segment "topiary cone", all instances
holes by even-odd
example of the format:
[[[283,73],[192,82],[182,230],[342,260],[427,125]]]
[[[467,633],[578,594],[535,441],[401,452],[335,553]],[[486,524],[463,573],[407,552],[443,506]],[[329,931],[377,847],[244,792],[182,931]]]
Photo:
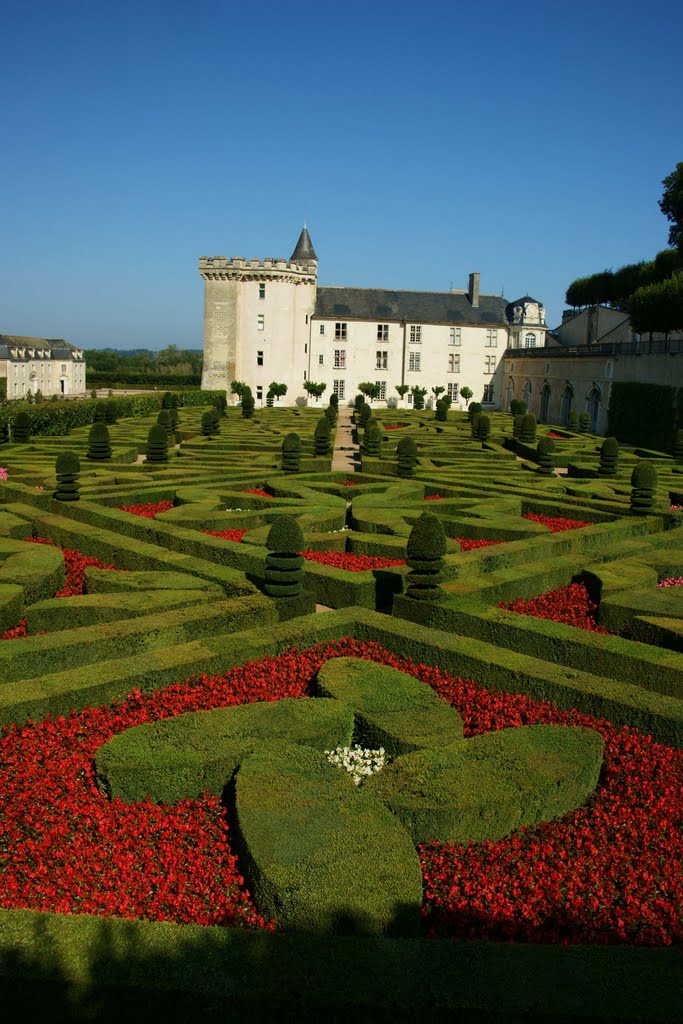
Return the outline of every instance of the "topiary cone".
[[[553,440],[547,436],[539,439],[537,446],[537,452],[538,472],[542,475],[554,475],[555,462],[553,456],[555,449],[555,445]]]
[[[379,458],[381,453],[382,431],[376,422],[368,427],[365,432],[364,441],[365,449],[368,456],[372,458]]]
[[[94,411],[93,422],[97,422],[106,423],[107,416],[106,407],[106,403],[102,401],[96,403],[95,409]]]
[[[298,522],[291,516],[284,515],[279,517],[270,529],[266,542],[267,549],[264,592],[275,599],[296,597],[301,593],[304,575],[303,569],[304,559],[300,552],[304,545],[304,537]]]
[[[513,437],[519,439],[521,436],[522,427],[524,416],[524,414],[515,414],[513,421]]]
[[[163,426],[167,433],[168,437],[168,445],[171,446],[173,442],[172,436],[173,432],[173,423],[172,408],[162,408],[159,412],[157,418],[157,423]]]
[[[437,600],[441,594],[440,585],[444,563],[443,559],[447,546],[446,536],[441,522],[433,513],[424,512],[412,529],[407,542],[407,563],[410,569],[407,579],[407,596],[417,600]]]
[[[325,456],[329,455],[331,444],[331,429],[330,424],[326,416],[322,416],[318,421],[314,433],[314,451],[316,456]]]
[[[28,413],[24,411],[20,411],[16,416],[14,420],[13,437],[14,441],[20,443],[25,443],[30,440],[31,432],[31,421]]]
[[[403,437],[398,443],[396,451],[397,455],[397,475],[403,477],[412,477],[418,461],[417,454],[417,447],[413,438],[409,437]]]
[[[582,411],[579,417],[579,431],[582,433],[588,433],[590,430],[591,421],[590,414],[586,411]]]
[[[471,433],[472,439],[479,439],[479,423],[482,413],[480,412],[475,412],[473,416],[470,419]]]
[[[57,500],[62,501],[79,501],[79,484],[80,460],[76,452],[67,451],[59,454],[56,460],[57,487],[52,496]]]
[[[439,399],[436,403],[435,410],[435,419],[441,422],[445,422],[447,418],[449,403],[443,399]]]
[[[616,438],[612,437],[607,437],[603,443],[600,450],[600,460],[598,470],[599,475],[604,476],[612,476],[616,474],[618,469],[619,446]]]
[[[491,427],[490,417],[486,414],[480,414],[478,418],[477,428],[478,432],[478,436],[480,440],[485,441],[490,437]]]
[[[219,415],[216,409],[211,409],[202,414],[201,425],[201,432],[203,436],[210,438],[220,433],[220,428]]]
[[[524,444],[534,444],[536,437],[536,429],[537,425],[535,415],[528,413],[523,417],[519,440]]]
[[[289,473],[298,473],[300,469],[302,446],[301,440],[298,434],[294,433],[289,433],[284,438],[282,444],[282,467],[284,472]]]
[[[162,464],[168,462],[168,435],[165,429],[162,425],[157,423],[150,428],[148,435],[146,461],[153,464]]]
[[[88,438],[88,449],[86,457],[90,460],[110,460],[112,453],[109,431],[105,423],[101,421],[96,421],[91,427]]]
[[[631,481],[632,488],[630,502],[631,513],[640,515],[649,514],[655,503],[655,493],[657,482],[657,475],[654,467],[651,462],[644,460],[638,462],[632,472]]]

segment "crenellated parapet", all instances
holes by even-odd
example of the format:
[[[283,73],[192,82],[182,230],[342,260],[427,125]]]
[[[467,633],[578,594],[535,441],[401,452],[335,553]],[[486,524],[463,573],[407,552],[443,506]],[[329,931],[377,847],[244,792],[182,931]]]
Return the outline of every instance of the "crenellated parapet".
[[[248,260],[242,257],[232,257],[217,256],[213,257],[200,257],[199,264],[200,274],[205,281],[282,281],[295,284],[316,284],[317,276],[317,263],[312,260],[301,262],[289,262],[284,259],[267,258],[260,260],[256,258]]]

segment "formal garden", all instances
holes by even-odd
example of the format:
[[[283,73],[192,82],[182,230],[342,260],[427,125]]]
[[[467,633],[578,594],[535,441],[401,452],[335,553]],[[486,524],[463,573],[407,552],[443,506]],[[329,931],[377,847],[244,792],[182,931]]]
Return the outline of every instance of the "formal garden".
[[[114,1003],[118,1013],[147,1005],[177,1021],[201,1014],[372,1016],[377,1020],[409,1020],[420,1010],[434,1020],[672,1021],[681,1016],[683,916],[683,430],[661,451],[591,435],[584,420],[549,428],[525,413],[454,412],[441,399],[433,410],[372,409],[360,396],[354,412],[358,456],[347,472],[331,469],[338,407],[229,407],[220,393],[190,392],[39,405],[5,416],[0,432],[0,776],[0,985],[38,1012],[93,1019]]]

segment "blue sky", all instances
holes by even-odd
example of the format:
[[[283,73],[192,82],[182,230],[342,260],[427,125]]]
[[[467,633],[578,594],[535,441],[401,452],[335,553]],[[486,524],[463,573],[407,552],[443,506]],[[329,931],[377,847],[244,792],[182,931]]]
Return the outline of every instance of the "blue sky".
[[[469,271],[480,271],[482,291],[515,298],[527,292],[547,303],[550,325],[559,323],[567,284],[577,276],[649,257],[666,246],[669,225],[658,209],[662,180],[683,158],[683,7],[676,0],[641,2],[443,2],[239,4],[225,0],[204,4],[174,0],[3,1],[0,26],[3,77],[0,117],[0,333],[64,337],[83,347],[202,347],[203,288],[197,269],[199,255],[290,256],[305,217],[318,255],[320,283],[433,290],[466,287]]]

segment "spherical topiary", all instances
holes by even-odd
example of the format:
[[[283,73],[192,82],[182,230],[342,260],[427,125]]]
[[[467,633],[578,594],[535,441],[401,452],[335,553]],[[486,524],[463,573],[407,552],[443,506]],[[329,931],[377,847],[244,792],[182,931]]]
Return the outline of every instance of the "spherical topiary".
[[[534,444],[536,437],[536,429],[537,425],[535,415],[528,413],[523,416],[519,440],[524,444]]]
[[[479,438],[479,421],[482,415],[482,412],[475,412],[474,416],[470,417],[470,422],[471,434],[472,438],[477,439]]]
[[[247,385],[243,388],[241,401],[242,417],[248,419],[253,418],[255,405],[253,394],[251,390]]]
[[[567,426],[571,431],[576,431],[578,427],[578,414],[575,409],[570,409],[567,418]]]
[[[677,462],[683,463],[683,429],[677,431],[674,438],[673,449],[673,454]]]
[[[435,417],[437,421],[444,422],[447,420],[447,416],[449,404],[446,400],[440,399],[436,402],[435,411]]]
[[[475,415],[482,412],[483,408],[482,404],[478,402],[470,402],[468,409],[468,416],[470,423]]]
[[[93,422],[97,422],[106,423],[107,416],[106,403],[103,401],[98,401],[95,407],[93,419]]]
[[[210,438],[220,433],[220,429],[219,414],[215,408],[206,411],[202,416],[201,421],[201,432],[203,436]]]
[[[414,473],[415,467],[418,461],[417,454],[417,445],[413,438],[409,437],[405,437],[399,440],[396,451],[397,453],[397,475],[403,477],[411,477]]]
[[[270,529],[266,542],[267,551],[265,575],[266,581],[264,588],[266,594],[274,598],[290,598],[298,596],[302,590],[304,560],[300,553],[304,546],[304,537],[298,522],[291,516],[284,515],[279,517]]]
[[[30,440],[31,432],[31,421],[29,415],[26,411],[19,411],[14,420],[13,436],[14,442],[25,443]]]
[[[300,465],[302,446],[301,440],[298,434],[294,433],[288,433],[283,440],[282,445],[282,467],[284,472],[289,473],[298,473],[300,469]]]
[[[539,468],[538,472],[543,475],[553,475],[555,463],[553,456],[555,449],[555,445],[553,439],[546,436],[540,438],[537,445],[537,460]]]
[[[90,460],[107,460],[111,458],[112,454],[109,431],[105,423],[97,420],[91,427],[88,438],[88,449],[86,457]]]
[[[519,413],[514,416],[513,423],[513,437],[519,439],[521,435],[523,421],[524,417],[524,413]]]
[[[57,485],[53,495],[56,500],[65,501],[79,501],[79,487],[80,459],[76,452],[66,451],[58,455],[56,461],[56,467]]]
[[[160,464],[168,462],[168,435],[165,429],[162,425],[157,423],[150,428],[148,435],[146,454],[146,459],[147,463]]]
[[[323,457],[329,455],[331,443],[331,428],[327,417],[323,416],[318,421],[314,433],[314,451],[316,456]]]
[[[157,415],[157,423],[163,426],[167,433],[168,437],[169,448],[173,442],[172,410],[169,408],[162,408]]]
[[[410,569],[407,579],[407,596],[417,600],[436,600],[440,595],[440,585],[444,563],[443,557],[447,547],[446,536],[441,522],[433,513],[424,512],[412,528],[407,545],[407,563]]]
[[[371,420],[365,431],[364,438],[364,444],[367,455],[372,458],[380,458],[382,438],[382,431],[379,425],[376,421]]]
[[[591,419],[590,414],[586,411],[582,411],[579,417],[579,431],[582,433],[589,433],[591,424]]]
[[[600,448],[600,460],[598,470],[599,475],[604,476],[612,476],[616,474],[618,469],[619,447],[618,440],[614,437],[607,437]]]
[[[357,421],[361,427],[365,428],[372,415],[372,407],[366,402],[364,402],[360,410],[357,414]]]
[[[478,417],[477,429],[478,431],[478,436],[480,440],[485,441],[489,438],[491,430],[491,423],[489,415],[481,413]]]
[[[105,422],[109,425],[113,425],[117,423],[117,416],[116,403],[113,399],[109,399],[104,403],[105,407]]]
[[[631,475],[631,491],[630,506],[633,514],[649,514],[655,503],[655,491],[657,483],[657,473],[651,462],[643,460],[637,463]]]

